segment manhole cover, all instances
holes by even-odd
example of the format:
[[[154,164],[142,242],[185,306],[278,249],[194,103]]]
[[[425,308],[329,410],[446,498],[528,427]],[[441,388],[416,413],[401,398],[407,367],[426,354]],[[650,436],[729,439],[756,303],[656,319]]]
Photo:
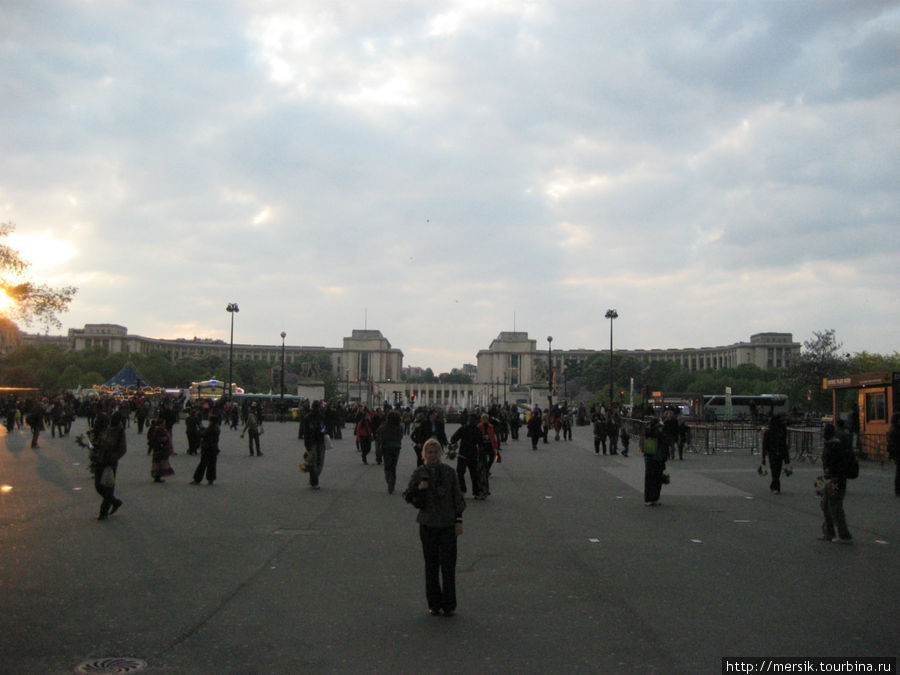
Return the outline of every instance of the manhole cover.
[[[75,672],[88,674],[127,673],[143,670],[147,667],[147,663],[139,659],[126,657],[114,657],[108,658],[95,659],[81,663],[76,667]]]

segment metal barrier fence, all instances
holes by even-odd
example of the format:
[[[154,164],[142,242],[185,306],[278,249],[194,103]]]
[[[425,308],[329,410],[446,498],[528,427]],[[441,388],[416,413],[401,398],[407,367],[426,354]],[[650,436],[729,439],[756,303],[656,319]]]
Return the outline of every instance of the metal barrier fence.
[[[689,434],[686,445],[686,451],[705,454],[714,454],[718,452],[725,452],[746,451],[751,454],[756,454],[761,451],[762,427],[756,424],[727,421],[711,423],[688,423]],[[635,437],[641,435],[644,424],[642,420],[630,418],[622,421],[626,426],[628,433]]]
[[[725,452],[746,451],[751,454],[755,454],[761,451],[762,427],[753,424],[734,422],[720,422],[716,423],[688,424],[690,432],[689,441],[687,447],[690,452],[696,452],[706,454],[714,454],[718,452]]]
[[[788,427],[788,445],[792,460],[815,462],[820,459],[824,445],[824,441],[821,427]]]
[[[706,454],[714,454],[718,452],[730,453],[744,451],[754,455],[761,453],[764,426],[759,424],[735,422],[691,423],[687,425],[690,432],[686,448],[690,452]],[[824,442],[821,426],[789,426],[788,430],[788,445],[792,460],[815,462],[821,459]],[[888,461],[886,434],[860,434],[855,448],[860,459],[879,462],[883,465]],[[630,418],[623,421],[630,435],[636,437],[641,435],[644,424],[642,420]]]
[[[860,434],[858,440],[858,451],[861,458],[879,462],[883,464],[889,461],[889,457],[887,449],[887,434]]]

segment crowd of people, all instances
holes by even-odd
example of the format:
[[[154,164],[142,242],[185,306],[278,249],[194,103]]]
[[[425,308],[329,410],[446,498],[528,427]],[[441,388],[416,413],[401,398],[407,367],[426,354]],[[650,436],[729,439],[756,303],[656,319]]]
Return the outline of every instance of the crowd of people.
[[[417,508],[426,574],[426,597],[431,614],[452,615],[456,608],[455,587],[456,539],[462,532],[462,516],[467,492],[477,501],[489,498],[491,470],[501,460],[504,444],[518,439],[523,417],[515,406],[499,405],[460,411],[458,428],[448,437],[443,411],[439,409],[354,406],[350,409],[317,401],[303,403],[298,410],[298,436],[304,448],[303,464],[311,489],[318,490],[330,441],[338,439],[349,421],[362,463],[382,465],[388,494],[393,494],[397,486],[397,467],[404,440],[408,437],[416,465],[403,496]],[[52,399],[17,399],[12,396],[2,403],[7,431],[31,429],[32,447],[37,449],[40,432],[49,427],[53,436],[67,436],[77,415],[86,416],[90,430],[76,440],[88,449],[95,488],[101,499],[98,520],[105,520],[123,505],[114,488],[118,464],[127,451],[125,431],[134,419],[138,434],[146,434],[151,480],[161,482],[175,473],[169,459],[174,453],[173,428],[184,412],[187,454],[200,456],[190,484],[216,483],[220,432],[224,425],[248,437],[248,455],[262,457],[263,410],[259,402],[191,401],[169,397],[155,399],[98,397],[80,401],[66,394]],[[537,405],[523,418],[533,451],[554,432],[554,441],[571,441],[573,425],[590,421],[595,454],[628,456],[631,436],[618,408],[593,407],[588,411],[556,406],[544,410]],[[823,477],[819,492],[823,515],[822,540],[852,543],[843,508],[846,486],[858,473],[850,435],[840,420],[824,426]],[[682,458],[690,434],[688,426],[675,410],[665,410],[661,418],[648,414],[639,424],[639,450],[644,460],[644,504],[657,507],[663,485],[669,482],[666,461]],[[763,434],[760,473],[771,473],[770,491],[780,494],[782,473],[791,474],[787,429],[783,418],[772,416]],[[893,415],[887,450],[897,465],[895,492],[900,497],[900,415]],[[455,468],[443,461],[456,461]]]

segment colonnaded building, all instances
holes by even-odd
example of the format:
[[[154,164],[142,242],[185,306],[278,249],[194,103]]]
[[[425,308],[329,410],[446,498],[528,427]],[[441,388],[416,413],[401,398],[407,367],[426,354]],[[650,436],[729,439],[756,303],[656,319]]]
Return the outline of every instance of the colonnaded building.
[[[413,383],[404,381],[403,352],[392,346],[379,330],[353,330],[340,347],[233,344],[233,355],[236,360],[262,360],[280,369],[282,349],[286,365],[309,362],[311,357],[327,357],[339,391],[349,400],[370,403],[386,401],[409,405],[435,405],[445,407],[467,407],[494,401],[529,404],[548,399],[548,363],[552,363],[552,372],[559,375],[574,364],[582,363],[599,354],[608,354],[608,350],[581,349],[567,350],[543,349],[525,332],[502,332],[484,349],[477,353],[477,365],[466,365],[459,371],[472,376],[473,384]],[[748,341],[725,346],[675,349],[615,350],[615,355],[632,356],[647,362],[670,361],[689,371],[724,369],[751,364],[763,369],[786,367],[800,354],[801,344],[793,341],[792,333],[765,332],[752,335]],[[67,337],[50,338],[22,334],[21,343],[39,343],[53,341],[70,350],[100,348],[109,352],[143,354],[162,351],[172,360],[210,355],[228,358],[231,345],[223,340],[201,339],[158,339],[129,334],[126,327],[114,324],[86,324],[82,329],[69,329]]]

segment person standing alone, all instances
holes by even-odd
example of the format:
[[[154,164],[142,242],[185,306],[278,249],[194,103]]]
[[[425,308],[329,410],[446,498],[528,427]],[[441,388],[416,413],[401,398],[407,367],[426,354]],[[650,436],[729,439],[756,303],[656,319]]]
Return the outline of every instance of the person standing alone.
[[[836,533],[840,544],[852,544],[852,537],[847,526],[843,505],[849,466],[853,461],[852,451],[842,438],[836,434],[834,424],[825,424],[823,431],[824,443],[822,458],[825,482],[821,498],[821,507],[824,517],[821,539],[833,542]]]
[[[439,440],[431,438],[424,442],[423,448],[424,464],[416,468],[412,475],[406,493],[407,499],[419,507],[417,519],[425,564],[426,596],[429,612],[433,616],[441,615],[452,616],[457,608],[455,577],[457,557],[457,538],[463,533],[462,514],[466,506],[454,469],[441,462],[442,448]]]

